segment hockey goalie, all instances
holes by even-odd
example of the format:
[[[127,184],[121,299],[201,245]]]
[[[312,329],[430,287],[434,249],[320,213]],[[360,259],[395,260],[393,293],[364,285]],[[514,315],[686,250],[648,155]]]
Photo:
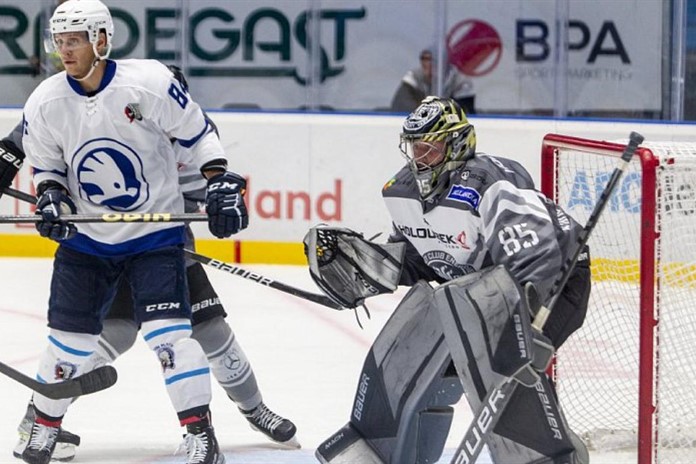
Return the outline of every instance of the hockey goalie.
[[[453,100],[428,97],[404,121],[399,144],[407,163],[384,187],[382,192],[394,229],[386,244],[373,243],[352,230],[323,226],[311,228],[304,240],[311,276],[325,293],[346,308],[355,308],[372,296],[393,291],[399,286],[411,287],[384,326],[365,359],[348,423],[320,445],[315,455],[323,464],[410,464],[433,463],[441,457],[453,418],[453,406],[464,394],[473,411],[483,411],[472,439],[464,448],[473,452],[456,453],[453,463],[475,463],[478,449],[486,443],[495,464],[580,464],[590,462],[584,444],[569,430],[551,382],[544,373],[553,353],[584,321],[590,290],[589,250],[584,249],[566,285],[552,296],[552,284],[573,251],[582,228],[557,205],[537,191],[528,172],[516,161],[475,152],[476,134],[460,106]],[[508,381],[516,383],[494,423],[486,414],[489,398],[501,397],[496,387]],[[557,299],[542,333],[531,327],[531,318],[553,296]]]

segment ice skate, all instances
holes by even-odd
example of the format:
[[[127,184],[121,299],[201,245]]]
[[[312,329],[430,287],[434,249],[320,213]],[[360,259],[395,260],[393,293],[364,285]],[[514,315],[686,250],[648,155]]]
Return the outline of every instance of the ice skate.
[[[301,446],[296,437],[296,427],[291,421],[280,416],[273,412],[262,402],[260,405],[250,411],[240,410],[249,422],[253,429],[261,432],[273,441],[284,446],[292,448],[300,448]]]
[[[57,443],[57,439],[60,428],[41,424],[34,422],[32,426],[31,431],[27,445],[21,456],[26,463],[33,464],[48,464],[50,461]]]
[[[76,447],[80,445],[80,437],[60,427],[58,434],[56,445],[51,459],[54,461],[64,462],[71,461],[76,456]],[[35,413],[31,401],[27,407],[25,415],[17,428],[19,439],[13,451],[13,456],[19,459],[22,459],[22,454],[26,447],[30,437],[35,417]]]
[[[212,426],[200,427],[188,425],[187,428],[188,433],[184,437],[184,442],[179,449],[185,448],[187,455],[187,464],[224,464],[225,460],[224,455],[220,454],[217,440],[214,434],[214,430]]]

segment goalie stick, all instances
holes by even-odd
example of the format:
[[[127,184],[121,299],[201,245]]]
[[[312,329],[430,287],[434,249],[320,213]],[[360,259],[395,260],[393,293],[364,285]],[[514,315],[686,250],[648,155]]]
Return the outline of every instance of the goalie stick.
[[[546,307],[542,305],[535,316],[532,324],[533,330],[541,332],[563,288],[567,283],[582,251],[585,246],[621,176],[629,164],[637,148],[643,142],[644,137],[636,132],[631,132],[628,143],[623,152],[619,163],[613,172],[607,184],[601,194],[590,216],[577,239],[577,247],[574,253],[566,260],[561,269],[560,275],[553,283],[549,303]],[[510,400],[519,382],[511,376],[490,390],[483,399],[481,406],[476,413],[453,457],[449,464],[474,464],[487,441],[487,436],[492,432]]]
[[[23,385],[40,394],[54,400],[72,398],[97,392],[110,387],[116,383],[117,379],[117,372],[115,368],[111,366],[102,366],[84,374],[74,378],[55,383],[42,383],[20,372],[6,364],[0,362],[0,372]]]
[[[231,264],[227,263],[204,256],[189,250],[184,250],[187,256],[195,261],[214,268],[258,283],[284,292],[309,301],[337,310],[345,309],[324,295],[312,293],[274,280],[246,270]]]

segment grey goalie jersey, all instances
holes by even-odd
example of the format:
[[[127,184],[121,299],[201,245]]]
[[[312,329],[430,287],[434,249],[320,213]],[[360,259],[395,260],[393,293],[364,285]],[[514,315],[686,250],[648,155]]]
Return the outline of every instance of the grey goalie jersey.
[[[409,243],[401,285],[413,285],[419,278],[444,282],[493,265],[504,264],[521,285],[530,282],[535,284],[544,302],[548,299],[552,285],[566,259],[573,251],[582,227],[559,207],[536,190],[529,174],[519,163],[508,159],[478,153],[461,167],[450,173],[449,184],[440,195],[427,202],[421,201],[415,180],[408,167],[404,167],[384,187],[382,193],[393,222],[394,231],[389,241],[405,241]]]

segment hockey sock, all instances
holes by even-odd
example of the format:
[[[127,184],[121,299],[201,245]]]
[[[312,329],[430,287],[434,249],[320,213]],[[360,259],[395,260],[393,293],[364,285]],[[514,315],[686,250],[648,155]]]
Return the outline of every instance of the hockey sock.
[[[177,413],[181,425],[187,427],[187,433],[200,433],[200,431],[211,424],[211,418],[208,404],[180,412]]]
[[[103,328],[98,343],[97,354],[101,355],[108,363],[112,363],[118,357],[130,349],[133,345],[137,337],[138,330],[138,326],[133,320],[125,319],[106,319],[103,324]]]
[[[191,333],[190,321],[186,319],[162,319],[142,323],[142,334],[149,347],[154,351],[160,361],[166,388],[173,406],[177,412],[185,411],[196,407],[209,405],[211,399],[210,372],[205,354],[198,343],[189,337]]]
[[[37,375],[37,379],[43,382],[52,383],[73,378],[90,370],[88,361],[94,352],[98,336],[87,334],[67,332],[51,329],[48,336],[49,344],[41,358]],[[52,400],[36,392],[33,399],[36,409],[48,417],[58,418],[64,416],[72,399]]]
[[[193,338],[198,341],[206,354],[213,374],[218,382],[225,390],[229,398],[233,400],[240,409],[251,410],[261,403],[262,399],[253,370],[248,359],[238,342],[232,330],[222,317],[216,317],[212,319],[193,326]]]

